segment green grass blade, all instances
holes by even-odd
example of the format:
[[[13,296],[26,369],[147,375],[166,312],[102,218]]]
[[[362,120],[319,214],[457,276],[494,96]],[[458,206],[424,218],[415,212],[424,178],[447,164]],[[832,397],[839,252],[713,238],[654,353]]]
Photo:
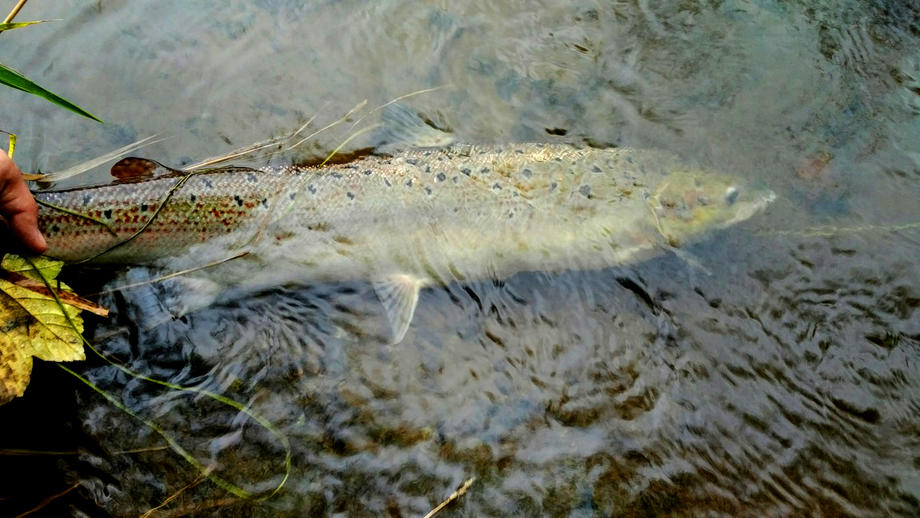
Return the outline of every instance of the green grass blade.
[[[39,86],[18,72],[4,65],[0,64],[0,83],[43,98],[59,106],[101,123],[101,120],[67,100]]]
[[[34,21],[11,23],[0,23],[0,32],[8,30],[16,29],[36,24],[45,22],[50,20],[38,20]]]
[[[7,153],[8,157],[12,159],[14,155],[17,139],[17,135],[13,133],[2,130],[0,130],[0,133],[4,133],[8,135],[9,143],[9,149]]]

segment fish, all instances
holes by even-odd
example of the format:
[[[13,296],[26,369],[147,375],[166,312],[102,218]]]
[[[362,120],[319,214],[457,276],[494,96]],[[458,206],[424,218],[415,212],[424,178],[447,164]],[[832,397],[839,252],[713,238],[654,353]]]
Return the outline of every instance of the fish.
[[[117,180],[105,185],[34,192],[40,205],[39,224],[49,245],[45,254],[68,262],[152,265],[177,271],[246,252],[244,256],[200,272],[213,288],[206,302],[289,283],[365,280],[371,282],[391,323],[394,344],[402,340],[411,324],[421,288],[479,279],[506,279],[518,272],[602,269],[630,264],[686,246],[713,232],[751,218],[776,198],[773,192],[724,173],[690,165],[668,152],[633,148],[596,148],[546,142],[502,145],[453,144],[444,147],[411,149],[323,167],[286,167],[263,170],[233,167],[190,173],[170,169],[149,159],[128,158],[112,167]]]

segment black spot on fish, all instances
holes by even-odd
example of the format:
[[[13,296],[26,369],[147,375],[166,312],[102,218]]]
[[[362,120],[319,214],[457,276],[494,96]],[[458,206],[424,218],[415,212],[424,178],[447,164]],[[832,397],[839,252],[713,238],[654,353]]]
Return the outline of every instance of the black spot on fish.
[[[60,231],[60,227],[57,225],[53,225],[51,228],[52,232],[56,233]]]
[[[253,183],[257,183],[258,181],[258,179],[256,175],[252,173],[247,173],[246,177],[249,182]]]
[[[405,185],[408,187],[412,187],[413,183],[413,181],[410,177],[410,179],[406,181]]]
[[[386,185],[389,187],[393,186],[392,185],[391,182],[387,179],[385,178],[384,180]]]
[[[470,176],[471,172],[472,171],[468,168],[464,167],[465,168],[461,168],[461,173],[466,174],[464,175]]]
[[[487,167],[483,167],[480,171],[481,174],[488,174],[490,173],[490,169]]]
[[[405,162],[411,165],[417,165],[418,163],[418,159],[414,158],[407,158]]]
[[[563,136],[567,134],[567,130],[562,128],[545,128],[546,133],[551,134],[549,135]]]
[[[296,198],[296,194],[295,192],[291,192],[289,195],[289,199],[292,200],[294,200]]]
[[[532,177],[533,173],[532,172],[529,168],[525,168],[522,172],[522,174],[523,176],[528,178]]]
[[[425,168],[425,173],[430,173],[430,166],[426,165]]]
[[[197,201],[197,196],[195,194],[191,194],[190,197],[190,201],[193,203]]]
[[[513,211],[509,211],[508,215],[508,219],[512,219],[514,217],[514,213]]]
[[[241,207],[243,204],[244,203],[242,199],[237,195],[235,195],[234,198],[235,202],[236,200],[237,205]]]
[[[368,169],[365,169],[363,172],[364,175],[366,176],[370,176],[372,174],[372,170]]]
[[[601,173],[602,171],[602,169],[596,165],[595,164],[592,168],[592,171],[595,173]]]
[[[591,187],[588,185],[582,185],[579,189],[580,193],[587,198],[591,199]]]
[[[515,153],[518,154],[524,154],[524,151],[521,149],[515,149]]]
[[[499,183],[498,184],[497,182],[493,184],[492,189],[495,190],[500,190],[502,189]]]
[[[331,172],[330,174],[333,178],[340,179],[344,176],[340,173],[336,172]]]
[[[431,195],[433,191],[432,190],[430,187],[426,186],[425,189],[426,193],[429,195]]]
[[[317,191],[316,187],[311,184],[310,183],[307,187],[308,191],[313,194],[316,194],[317,192]]]
[[[265,198],[263,198],[260,203],[261,203],[262,206],[267,208],[268,206],[267,199]]]
[[[205,178],[202,179],[202,180],[206,187],[209,188],[213,188],[213,184],[209,179]]]
[[[87,193],[83,198],[83,203],[84,205],[88,205],[90,203],[91,199],[91,198]]]
[[[142,212],[146,212],[148,209],[149,208],[147,204],[141,204],[140,207],[140,211]]]
[[[457,184],[459,180],[459,177],[457,176],[453,176],[452,179],[453,183]]]
[[[442,182],[447,179],[445,173],[441,172],[436,175],[437,181]]]
[[[349,199],[355,199],[355,194],[350,191],[349,190],[346,194]]]
[[[550,186],[550,190],[553,191],[558,187],[558,183],[556,182],[552,182]]]
[[[108,209],[103,212],[103,216],[107,219],[111,219],[112,217],[113,212],[112,209]]]

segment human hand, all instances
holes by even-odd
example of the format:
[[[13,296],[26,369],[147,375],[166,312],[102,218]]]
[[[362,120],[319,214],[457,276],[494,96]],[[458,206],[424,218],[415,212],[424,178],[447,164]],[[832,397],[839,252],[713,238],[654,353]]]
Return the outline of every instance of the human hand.
[[[14,236],[31,252],[40,253],[46,249],[46,243],[37,225],[37,206],[27,186],[19,169],[3,150],[0,150],[0,213],[6,220]]]

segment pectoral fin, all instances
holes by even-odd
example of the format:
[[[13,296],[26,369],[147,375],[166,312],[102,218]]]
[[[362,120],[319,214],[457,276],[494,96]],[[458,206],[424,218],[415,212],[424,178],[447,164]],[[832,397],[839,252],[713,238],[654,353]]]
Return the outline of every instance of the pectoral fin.
[[[383,306],[391,326],[393,337],[391,344],[396,344],[402,341],[412,321],[418,301],[421,288],[426,284],[426,280],[407,274],[394,274],[373,283],[375,291]]]

